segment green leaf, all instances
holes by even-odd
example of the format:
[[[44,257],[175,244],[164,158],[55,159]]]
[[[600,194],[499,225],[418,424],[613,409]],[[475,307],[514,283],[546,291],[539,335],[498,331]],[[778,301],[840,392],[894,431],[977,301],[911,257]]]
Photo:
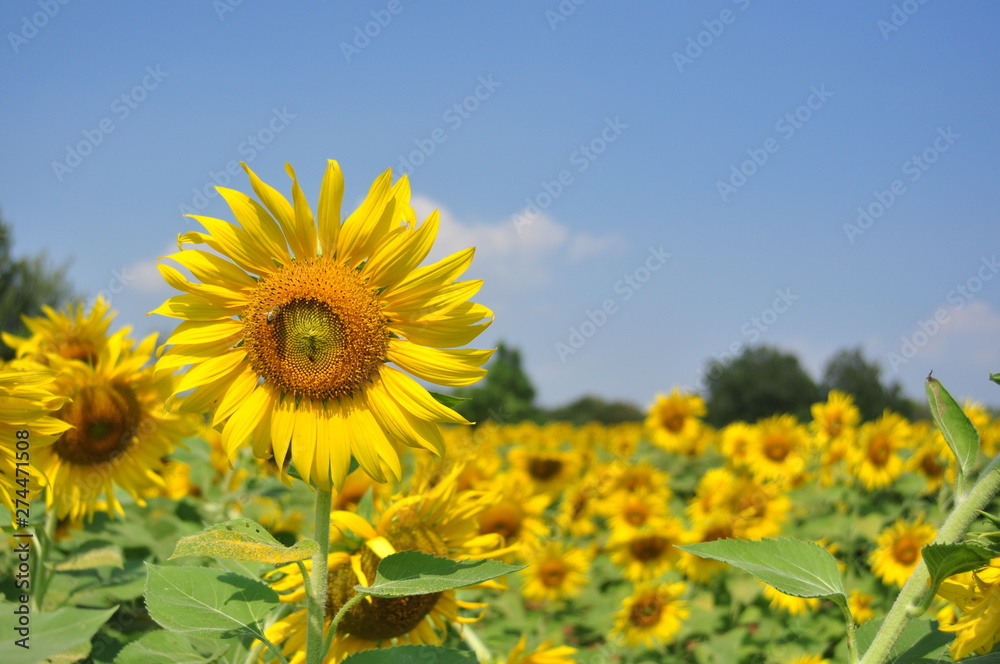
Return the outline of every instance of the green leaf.
[[[4,640],[0,648],[4,654],[4,664],[37,664],[88,643],[101,626],[115,613],[117,607],[104,610],[90,610],[67,607],[44,613],[29,612],[28,616],[29,624],[27,634],[19,633],[19,616],[13,613],[23,605],[14,605],[3,601],[0,605],[0,627]],[[17,645],[17,641],[27,636],[26,649]]]
[[[222,570],[204,568],[159,566],[147,563],[148,576],[146,602],[150,616],[164,628],[196,637],[211,638],[229,638],[246,633],[256,638],[263,638],[262,624],[267,614],[279,604],[278,593],[260,581]]]
[[[931,412],[935,421],[958,461],[958,470],[962,477],[968,476],[976,462],[980,445],[979,435],[975,427],[951,395],[937,379],[929,376],[924,383]]]
[[[991,373],[989,377],[990,380],[995,383],[1000,384],[1000,373]]]
[[[473,653],[450,649],[438,646],[420,645],[405,645],[384,649],[374,649],[354,653],[343,660],[343,664],[479,664]]]
[[[374,582],[370,587],[354,586],[358,592],[371,596],[387,598],[435,593],[469,586],[524,569],[525,565],[518,566],[490,560],[456,560],[438,557],[419,551],[402,551],[388,556],[379,563]]]
[[[973,542],[968,542],[963,544],[933,544],[925,546],[922,550],[922,555],[931,577],[931,587],[935,589],[946,579],[953,575],[974,570],[987,565],[994,555],[990,548]]]
[[[954,638],[955,634],[940,631],[937,627],[938,623],[923,619],[910,621],[904,628],[886,661],[896,664],[926,664],[943,661],[941,657],[946,647]],[[856,632],[856,640],[859,658],[869,649],[885,618],[878,618],[866,622]]]
[[[123,648],[116,660],[116,664],[208,664],[218,659],[227,649],[226,645],[216,641],[192,640],[178,633],[158,630],[147,634]]]
[[[106,543],[95,542],[96,546],[83,547],[71,557],[57,564],[54,569],[58,571],[85,570],[105,566],[115,567],[121,569],[124,561],[120,547]]]
[[[274,538],[264,527],[250,519],[240,518],[210,527],[197,534],[182,538],[178,542],[171,558],[186,556],[204,556],[260,563],[287,564],[312,557],[320,549],[314,540],[301,540],[291,547],[287,547]]]
[[[87,659],[90,654],[91,646],[89,641],[77,645],[70,649],[62,653],[51,656],[45,660],[45,664],[76,664],[81,661]]]
[[[453,409],[458,405],[469,400],[471,397],[461,397],[434,392],[430,392],[432,397],[441,404],[449,408]]]
[[[749,573],[783,593],[804,598],[829,597],[846,602],[846,595],[835,558],[821,546],[813,543],[787,538],[748,541],[728,539],[676,547],[692,554],[725,562]]]

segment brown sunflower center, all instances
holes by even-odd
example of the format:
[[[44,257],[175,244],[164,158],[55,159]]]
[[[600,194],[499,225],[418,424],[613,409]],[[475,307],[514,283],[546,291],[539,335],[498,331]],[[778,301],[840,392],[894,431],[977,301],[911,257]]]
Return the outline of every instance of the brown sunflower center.
[[[896,560],[900,563],[906,565],[912,565],[917,561],[920,551],[920,547],[914,542],[908,539],[904,539],[896,543],[893,550]]]
[[[685,421],[685,413],[674,410],[665,412],[661,417],[661,422],[664,428],[675,434],[680,432],[683,429]]]
[[[641,598],[633,604],[629,613],[629,622],[636,627],[645,628],[653,626],[659,622],[663,609],[663,603],[659,598],[654,595],[650,595]]]
[[[432,612],[442,593],[429,594],[394,598],[373,598],[363,600],[346,613],[338,627],[338,633],[344,634],[374,642],[385,641],[405,635],[418,626]],[[419,550],[439,556],[448,556],[448,546],[438,534],[426,527],[410,525],[398,521],[390,527],[386,537],[398,551],[407,550]],[[332,618],[343,604],[354,595],[354,585],[359,582],[350,565],[344,565],[328,574],[328,593],[326,612],[327,618]],[[372,581],[381,558],[366,547],[361,554],[361,567],[368,581]]]
[[[555,588],[561,585],[567,573],[567,569],[563,563],[557,560],[550,560],[541,564],[538,573],[538,577],[543,585],[550,588]]]
[[[484,534],[494,533],[499,534],[508,540],[517,536],[521,529],[523,522],[523,515],[519,507],[511,501],[505,500],[489,508],[479,515],[480,531]]]
[[[642,562],[646,562],[657,559],[663,555],[671,544],[663,537],[652,535],[648,536],[637,537],[630,542],[629,548],[632,555],[635,559]]]
[[[75,465],[90,466],[108,462],[118,457],[128,449],[140,422],[141,410],[135,396],[129,389],[110,385],[84,387],[58,412],[58,417],[75,427],[66,431],[54,444],[53,449],[63,459]]]
[[[561,460],[550,458],[535,458],[530,461],[528,468],[529,473],[534,479],[544,481],[552,478],[558,474],[562,468],[563,464]]]
[[[766,438],[764,445],[764,454],[771,460],[775,462],[780,462],[784,461],[790,452],[791,448],[789,441],[785,436],[779,435],[771,435]]]
[[[884,437],[879,436],[873,439],[869,445],[868,454],[870,461],[876,465],[881,466],[885,465],[888,461],[892,451],[891,443]]]
[[[632,502],[626,505],[623,515],[625,521],[634,526],[638,526],[644,524],[648,520],[649,514],[649,509],[644,505]]]
[[[940,476],[943,474],[944,468],[940,465],[932,454],[926,454],[921,458],[920,467],[925,475],[931,478],[935,478]]]
[[[71,337],[64,340],[58,345],[57,351],[60,356],[69,359],[80,360],[90,365],[94,365],[99,355],[98,351],[91,342],[81,339]]]
[[[375,293],[365,285],[358,273],[323,257],[291,262],[258,284],[244,313],[244,339],[252,369],[284,393],[317,400],[337,398],[355,393],[369,381],[385,361],[389,337],[387,322]]]

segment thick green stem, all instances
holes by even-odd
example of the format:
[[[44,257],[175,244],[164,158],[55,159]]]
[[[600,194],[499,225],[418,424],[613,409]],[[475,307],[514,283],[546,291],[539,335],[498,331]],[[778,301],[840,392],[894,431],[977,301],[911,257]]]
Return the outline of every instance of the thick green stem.
[[[861,660],[861,664],[881,664],[887,660],[892,649],[908,622],[921,613],[920,608],[925,605],[927,594],[933,592],[928,586],[929,573],[925,563],[922,559],[903,587],[871,645]],[[1000,490],[1000,455],[997,455],[982,473],[975,484],[966,495],[956,500],[956,505],[940,529],[933,543],[938,544],[957,543],[965,536],[978,511],[987,507],[990,501]]]
[[[330,519],[332,496],[330,491],[318,490],[316,496],[314,530],[314,538],[319,546],[319,551],[313,556],[311,577],[309,581],[312,591],[308,595],[308,614],[306,648],[306,664],[321,664],[325,658],[324,641],[324,629],[328,566]]]

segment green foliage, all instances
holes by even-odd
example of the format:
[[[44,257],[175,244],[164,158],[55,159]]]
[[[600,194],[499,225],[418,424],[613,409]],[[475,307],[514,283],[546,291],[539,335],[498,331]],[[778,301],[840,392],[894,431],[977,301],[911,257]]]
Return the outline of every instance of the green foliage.
[[[164,628],[191,636],[205,638],[231,638],[242,634],[263,640],[263,623],[269,612],[278,606],[279,600],[276,592],[262,582],[224,570],[188,567],[166,567],[147,563],[148,576],[146,603],[151,617]]]
[[[714,426],[721,427],[735,421],[754,421],[771,415],[789,413],[803,420],[809,419],[811,406],[819,400],[819,389],[809,375],[801,366],[796,356],[768,346],[746,347],[740,355],[726,363],[711,361],[705,371],[707,421]]]
[[[927,566],[930,577],[930,584],[932,588],[938,588],[944,580],[953,575],[971,571],[987,565],[997,552],[983,544],[971,542],[963,544],[933,544],[925,546],[922,550],[922,557]]]
[[[212,526],[197,534],[183,538],[179,541],[171,558],[186,556],[201,556],[260,563],[285,564],[309,558],[320,549],[315,541],[308,539],[297,542],[288,548],[272,536],[264,527],[250,519],[241,518]]]
[[[484,380],[474,387],[455,389],[453,396],[468,399],[456,406],[455,410],[473,422],[479,423],[489,420],[503,424],[514,423],[533,418],[538,414],[534,404],[535,390],[523,368],[520,351],[500,343],[488,366],[489,371]]]
[[[979,433],[962,409],[950,394],[938,380],[929,375],[925,382],[925,387],[932,416],[937,425],[955,456],[958,463],[958,482],[961,487],[978,459],[980,444]]]
[[[891,651],[888,661],[898,664],[929,664],[933,662],[951,661],[943,659],[946,647],[954,638],[954,634],[937,630],[937,623],[929,620],[915,620],[907,624]],[[856,636],[859,656],[865,654],[882,626],[884,620],[880,618],[865,623],[856,632]]]
[[[904,396],[902,385],[897,381],[884,385],[881,378],[882,368],[877,362],[865,360],[860,347],[839,350],[826,364],[821,385],[821,390],[824,397],[833,389],[852,395],[864,421],[874,421],[887,409],[911,419],[920,415],[918,404]]]
[[[526,565],[511,565],[491,560],[456,560],[438,557],[420,551],[410,550],[392,554],[380,561],[374,581],[370,587],[356,586],[357,592],[376,597],[391,598],[434,593],[471,586],[524,569]]]
[[[176,633],[167,631],[154,631],[148,633],[124,648],[115,660],[117,664],[208,664],[215,661],[228,648],[217,641],[190,639]]]
[[[94,610],[65,607],[53,611],[30,614],[30,632],[27,649],[14,646],[12,642],[23,637],[17,633],[18,616],[14,614],[14,607],[5,602],[0,604],[0,630],[4,635],[3,651],[5,664],[36,664],[49,658],[71,650],[75,652],[78,647],[87,644],[100,627],[115,613],[117,607],[101,610]]]
[[[344,659],[343,664],[478,664],[477,658],[471,653],[436,646],[424,645],[419,646],[411,645],[404,645],[382,650],[378,649],[362,651],[351,655]]]
[[[703,557],[722,561],[752,574],[758,579],[789,595],[807,598],[828,597],[846,605],[846,595],[835,558],[824,548],[816,544],[788,538],[779,539],[745,540],[726,539],[677,547],[682,550]]]
[[[40,314],[42,306],[47,305],[55,307],[74,296],[73,291],[66,279],[67,264],[57,267],[50,267],[44,255],[16,258],[11,255],[12,239],[10,229],[0,216],[0,330],[20,336],[26,335],[27,330],[21,319],[22,315],[34,316]],[[0,342],[0,359],[9,360],[13,357],[13,350]]]

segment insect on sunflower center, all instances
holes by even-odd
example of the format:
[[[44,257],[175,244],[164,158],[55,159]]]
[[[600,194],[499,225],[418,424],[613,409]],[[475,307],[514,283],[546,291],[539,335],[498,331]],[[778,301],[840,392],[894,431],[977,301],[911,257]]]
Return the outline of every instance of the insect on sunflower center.
[[[304,398],[322,400],[351,395],[362,389],[385,361],[389,337],[386,320],[375,292],[364,283],[359,273],[329,259],[319,257],[286,265],[259,283],[244,314],[245,342],[252,369],[284,393]]]

